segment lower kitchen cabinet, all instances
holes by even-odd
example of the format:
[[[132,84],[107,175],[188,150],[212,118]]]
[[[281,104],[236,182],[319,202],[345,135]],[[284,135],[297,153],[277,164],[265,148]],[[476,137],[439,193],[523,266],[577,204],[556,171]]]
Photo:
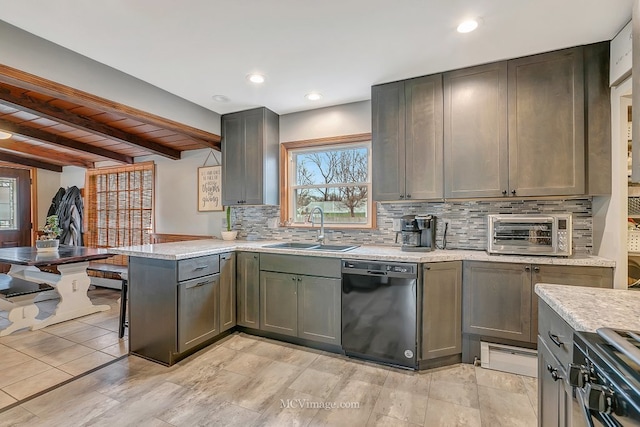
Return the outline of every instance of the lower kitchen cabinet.
[[[236,253],[226,253],[220,255],[220,327],[220,331],[223,332],[230,329],[236,325]]]
[[[182,353],[197,345],[214,337],[220,333],[219,324],[219,306],[220,274],[179,282],[178,289],[178,317],[177,321],[178,329],[178,352]]]
[[[537,343],[538,329],[538,299],[534,292],[535,283],[547,283],[578,286],[609,288],[613,287],[613,269],[604,267],[547,265],[537,264],[520,264],[476,261],[464,261],[463,297],[463,334],[479,336],[498,342],[506,340],[505,344],[525,343],[529,347]],[[470,362],[474,355],[469,356],[463,361]]]
[[[290,255],[260,254],[260,330],[336,345],[341,345],[341,272],[340,259],[296,256]]]
[[[542,300],[540,304],[539,329],[540,333],[537,337],[538,351],[538,425],[542,427],[564,427],[584,425],[584,418],[579,405],[573,398],[573,391],[568,382],[569,364],[574,362],[573,357],[573,337],[575,330]]]
[[[278,333],[291,336],[297,336],[298,332],[298,323],[297,319],[298,315],[297,292],[299,279],[296,275],[276,272],[262,271],[260,274],[260,317],[261,329],[266,331]]]
[[[327,278],[307,276],[300,276],[301,280],[298,283],[298,337],[337,345],[341,345],[341,280],[336,278]]]
[[[237,253],[236,269],[237,315],[236,314],[237,325],[258,329],[260,326],[260,300],[259,296],[260,292],[260,285],[259,281],[260,269],[260,261],[258,253],[246,252]]]
[[[488,336],[519,341],[529,341],[531,330],[531,315],[532,291],[530,271],[530,267],[521,264],[486,262],[472,262],[464,262],[463,301],[463,329],[464,333]]]
[[[462,350],[461,343],[462,330],[461,325],[462,293],[462,262],[458,261],[448,262],[431,263],[423,265],[422,305],[421,360],[428,360],[450,355],[460,354]]]
[[[538,374],[538,425],[542,427],[554,427],[567,426],[566,418],[567,402],[567,394],[565,391],[565,384],[564,380],[565,376],[564,368],[548,347],[540,337],[538,339]]]
[[[219,255],[210,255],[175,261],[140,257],[129,257],[129,352],[167,365],[171,365],[203,344],[220,334],[219,318],[220,290]]]

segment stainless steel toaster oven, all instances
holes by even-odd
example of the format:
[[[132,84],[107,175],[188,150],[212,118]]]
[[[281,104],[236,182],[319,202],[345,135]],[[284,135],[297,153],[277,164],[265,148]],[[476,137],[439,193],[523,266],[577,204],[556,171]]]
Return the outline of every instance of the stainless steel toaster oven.
[[[487,251],[491,254],[570,256],[572,252],[572,214],[528,215],[504,214],[502,215],[488,215],[488,242]]]

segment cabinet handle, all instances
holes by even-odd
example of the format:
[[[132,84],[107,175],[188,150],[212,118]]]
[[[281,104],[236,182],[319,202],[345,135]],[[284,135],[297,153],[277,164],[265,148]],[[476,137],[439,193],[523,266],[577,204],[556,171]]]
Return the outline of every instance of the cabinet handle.
[[[296,281],[296,278],[294,277],[292,277],[292,281]]]
[[[536,266],[533,268],[534,272],[538,273],[536,272],[540,272],[540,267]]]
[[[524,270],[527,272],[531,271],[530,270],[530,267],[529,266],[525,266]]]
[[[430,270],[430,266],[426,265],[425,264],[425,268],[424,266],[425,270]]]
[[[558,335],[552,334],[551,331],[548,331],[548,336],[557,347],[562,347],[563,344],[559,339]]]
[[[299,283],[301,280],[301,278],[298,277],[297,280]]]
[[[258,260],[256,259],[258,259],[258,255],[254,255],[253,258],[254,259]]]
[[[407,200],[409,198],[411,198],[411,196],[412,195],[408,194],[406,196]]]
[[[558,372],[557,368],[552,368],[554,367],[550,364],[547,365],[547,369],[551,374],[551,376],[554,381],[557,381],[562,378],[558,373]]]
[[[201,281],[203,282],[194,283],[196,284],[191,284],[186,286],[186,289],[190,289],[206,285],[207,284],[212,282],[210,281]]]
[[[198,266],[194,267],[194,270],[197,271],[202,270],[207,268],[207,265],[203,265],[205,266]]]
[[[402,193],[399,197],[401,198],[399,199],[403,199],[404,197],[404,196]]]
[[[506,196],[508,192],[506,191],[508,190],[503,190],[502,193],[503,196]]]
[[[512,192],[511,192],[514,197],[516,194],[516,190],[512,190]]]

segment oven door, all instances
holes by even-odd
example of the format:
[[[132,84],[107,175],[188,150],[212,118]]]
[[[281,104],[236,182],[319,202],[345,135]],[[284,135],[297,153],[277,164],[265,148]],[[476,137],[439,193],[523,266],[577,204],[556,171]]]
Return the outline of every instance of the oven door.
[[[571,407],[567,408],[568,416],[568,425],[574,427],[584,427],[582,426],[597,427],[605,426],[610,427],[616,426],[632,427],[640,427],[640,423],[634,414],[619,410],[614,413],[602,413],[592,408],[597,405],[595,397],[599,394],[598,386],[588,385],[582,388],[573,387],[571,391],[572,395],[570,402]],[[616,398],[616,406],[623,406],[629,408],[617,396],[621,396],[618,392],[614,391]],[[589,404],[589,395],[591,395],[591,404]]]
[[[489,240],[489,252],[493,253],[512,254],[555,254],[557,246],[555,227],[556,221],[554,217],[549,217],[539,216],[534,218],[525,218],[521,217],[515,218],[495,218],[491,220]]]

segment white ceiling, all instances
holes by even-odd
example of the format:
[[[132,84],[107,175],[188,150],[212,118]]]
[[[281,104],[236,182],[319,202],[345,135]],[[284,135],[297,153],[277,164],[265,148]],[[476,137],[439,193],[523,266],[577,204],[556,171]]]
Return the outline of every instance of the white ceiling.
[[[91,58],[127,73],[221,114],[263,105],[281,114],[369,99],[371,85],[541,52],[611,39],[630,20],[633,0],[315,0],[110,0],[101,2],[82,0],[0,0],[0,19]],[[475,32],[460,35],[455,29],[460,20],[481,17],[481,25]],[[245,75],[252,72],[264,73],[267,80],[261,87],[248,82]],[[321,101],[308,101],[303,96],[314,90],[324,95]],[[222,104],[211,99],[216,94],[226,95],[231,101]]]

